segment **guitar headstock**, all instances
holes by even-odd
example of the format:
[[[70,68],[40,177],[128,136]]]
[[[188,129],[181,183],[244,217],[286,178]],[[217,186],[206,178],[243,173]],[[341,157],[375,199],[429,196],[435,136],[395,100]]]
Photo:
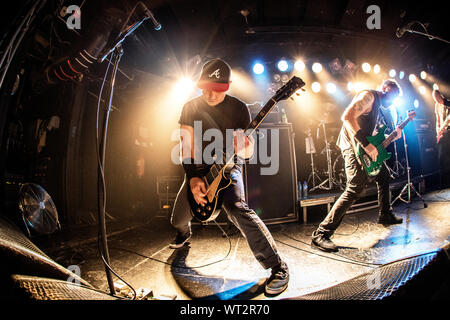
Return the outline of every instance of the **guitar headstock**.
[[[276,102],[287,99],[292,95],[299,89],[306,85],[305,84],[301,78],[294,76],[284,85],[284,86],[279,89],[278,89],[273,98]]]
[[[407,117],[411,120],[415,119],[413,118],[416,117],[416,112],[413,110],[409,110],[407,114]]]

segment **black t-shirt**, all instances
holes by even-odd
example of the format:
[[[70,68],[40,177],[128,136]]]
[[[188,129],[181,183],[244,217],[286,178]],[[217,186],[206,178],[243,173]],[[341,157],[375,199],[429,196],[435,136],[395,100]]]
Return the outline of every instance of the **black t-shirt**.
[[[179,122],[180,125],[186,125],[194,127],[194,135],[197,131],[195,125],[198,127],[200,123],[193,123],[196,121],[201,121],[202,145],[202,153],[208,145],[215,141],[215,137],[210,141],[202,141],[206,130],[211,129],[217,129],[221,131],[223,139],[223,151],[226,150],[227,137],[226,132],[227,129],[244,129],[250,124],[251,120],[250,113],[245,103],[234,97],[226,94],[224,101],[215,106],[209,106],[201,96],[188,101],[183,107]],[[205,165],[205,161],[203,161],[204,167]]]

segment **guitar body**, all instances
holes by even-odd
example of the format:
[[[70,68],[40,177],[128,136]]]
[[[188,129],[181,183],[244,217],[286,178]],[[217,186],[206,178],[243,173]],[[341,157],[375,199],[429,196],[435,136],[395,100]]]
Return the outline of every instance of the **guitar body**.
[[[225,176],[228,174],[224,171],[218,176],[214,180],[207,189],[207,194],[206,199],[208,203],[203,206],[197,204],[191,191],[189,185],[187,189],[188,199],[193,217],[194,217],[201,222],[207,222],[215,220],[221,211],[222,204],[223,198],[223,190],[227,188],[232,182],[231,178]]]
[[[378,175],[381,170],[383,163],[391,157],[391,153],[387,152],[385,148],[382,145],[385,139],[385,135],[386,127],[382,127],[376,135],[367,137],[368,141],[377,148],[378,152],[378,156],[376,161],[372,161],[369,155],[366,154],[364,149],[359,143],[357,146],[357,155],[361,161],[364,168],[368,175],[372,177]]]

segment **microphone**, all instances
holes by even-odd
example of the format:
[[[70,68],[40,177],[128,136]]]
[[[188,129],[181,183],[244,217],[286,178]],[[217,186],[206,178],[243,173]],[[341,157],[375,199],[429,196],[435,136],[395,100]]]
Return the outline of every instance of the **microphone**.
[[[151,19],[154,25],[154,29],[158,31],[161,30],[162,26],[161,25],[156,19],[151,11],[144,5],[144,9],[146,16]]]
[[[396,31],[396,36],[399,38],[401,38],[407,30],[407,29],[411,27],[415,22],[413,22],[415,21],[411,22],[400,28],[399,26]]]

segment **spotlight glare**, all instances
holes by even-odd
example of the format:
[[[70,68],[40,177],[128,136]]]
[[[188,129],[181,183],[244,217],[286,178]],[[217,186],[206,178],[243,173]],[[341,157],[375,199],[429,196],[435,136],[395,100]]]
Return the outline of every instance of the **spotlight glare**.
[[[313,91],[313,92],[318,93],[316,92],[320,92],[321,88],[321,86],[319,82],[313,82],[311,87]]]
[[[298,71],[302,72],[305,68],[305,65],[303,61],[301,60],[297,60],[294,65],[294,68]]]
[[[420,86],[419,89],[420,94],[424,95],[426,93],[426,89],[425,86]]]
[[[379,65],[377,64],[376,64],[373,69],[373,71],[376,75],[377,74],[379,73],[381,69]]]
[[[260,63],[255,63],[253,67],[253,72],[258,75],[262,74],[264,71],[264,66]]]
[[[416,98],[414,101],[414,107],[417,108],[419,107],[419,102]]]
[[[414,74],[410,74],[409,77],[409,81],[413,83],[414,82],[416,81],[416,76]]]
[[[366,87],[367,86],[363,83],[359,82],[355,84],[354,87],[354,91],[359,92],[365,89]]]
[[[391,69],[389,72],[389,77],[394,78],[396,75],[396,70],[395,69]]]
[[[427,73],[424,71],[423,70],[420,74],[421,79],[425,80],[427,76]]]
[[[354,88],[354,86],[352,82],[348,82],[347,87],[348,91],[352,91]]]
[[[333,83],[327,83],[326,88],[327,92],[332,94],[333,93],[337,92],[336,91],[336,85]]]
[[[322,66],[321,64],[316,62],[316,63],[313,64],[312,67],[313,72],[318,73],[320,73],[322,70]]]
[[[405,74],[404,71],[400,71],[399,75],[399,79],[403,79]]]
[[[397,97],[397,98],[394,99],[393,104],[395,107],[399,107],[402,103],[402,100],[401,99]]]
[[[282,72],[285,72],[288,68],[288,64],[286,60],[280,60],[277,65],[278,69]]]
[[[435,83],[433,85],[433,90],[439,90],[439,86]]]
[[[362,64],[362,70],[367,73],[368,72],[371,70],[371,65],[368,63],[366,62]]]

